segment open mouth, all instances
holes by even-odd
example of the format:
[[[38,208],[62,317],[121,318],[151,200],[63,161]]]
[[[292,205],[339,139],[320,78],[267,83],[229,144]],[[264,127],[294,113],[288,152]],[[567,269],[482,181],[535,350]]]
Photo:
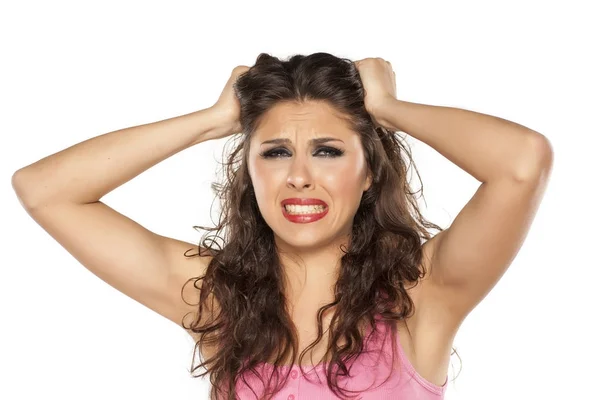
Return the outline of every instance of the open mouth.
[[[285,218],[292,222],[297,223],[308,223],[316,221],[322,218],[327,214],[328,210],[328,206],[318,205],[291,205],[290,204],[282,206],[282,212]]]
[[[320,205],[306,205],[308,206],[300,205],[293,205],[289,204],[284,206],[286,212],[292,215],[302,215],[315,214],[322,213],[327,207]]]

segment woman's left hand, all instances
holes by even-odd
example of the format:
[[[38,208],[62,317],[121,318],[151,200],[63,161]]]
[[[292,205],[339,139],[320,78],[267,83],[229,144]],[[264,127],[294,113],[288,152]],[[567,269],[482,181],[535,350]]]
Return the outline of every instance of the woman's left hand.
[[[388,103],[397,100],[396,95],[396,78],[391,63],[381,58],[367,58],[353,62],[358,70],[365,92],[364,100],[366,109],[369,113],[374,118],[376,123],[388,129],[393,129],[383,117],[383,111]]]

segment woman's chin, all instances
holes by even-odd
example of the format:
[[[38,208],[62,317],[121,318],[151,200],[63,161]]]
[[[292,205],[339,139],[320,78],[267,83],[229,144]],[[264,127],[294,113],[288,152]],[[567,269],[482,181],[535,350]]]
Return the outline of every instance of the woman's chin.
[[[277,237],[278,247],[289,251],[302,252],[321,249],[331,246],[340,240],[336,240],[336,235],[332,232],[327,232],[323,229],[313,230],[308,230],[302,231],[292,232],[289,230],[285,231],[275,232]]]
[[[297,249],[308,248],[314,248],[319,247],[324,243],[318,236],[314,235],[306,234],[305,233],[292,236],[288,232],[281,237],[281,240],[286,243],[287,246]]]

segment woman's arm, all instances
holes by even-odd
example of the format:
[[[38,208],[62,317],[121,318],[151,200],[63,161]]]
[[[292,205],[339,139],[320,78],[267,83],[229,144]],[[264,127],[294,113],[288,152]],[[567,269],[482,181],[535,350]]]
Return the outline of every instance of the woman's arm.
[[[121,292],[179,325],[183,322],[184,316],[197,314],[198,309],[193,304],[202,285],[190,284],[183,286],[189,279],[203,276],[210,262],[211,256],[203,253],[200,258],[185,256],[186,252],[200,246],[155,233],[100,201],[101,197],[154,165],[184,149],[201,142],[240,132],[239,105],[233,91],[233,83],[246,67],[237,66],[233,71],[218,101],[210,108],[161,121],[111,132],[79,143],[21,169],[14,174],[12,182],[19,199],[30,216],[63,247],[91,272]]]
[[[102,196],[159,162],[190,146],[226,133],[233,123],[222,118],[222,113],[211,108],[154,123],[123,129],[92,138],[42,159],[16,172],[13,176],[13,186],[22,204],[28,213],[39,225],[88,270],[119,291],[179,325],[187,314],[193,315],[198,310],[191,305],[198,295],[195,285],[187,285],[182,294],[182,288],[189,278],[203,276],[210,261],[210,257],[184,257],[185,252],[199,246],[152,232],[99,200]],[[31,267],[36,268],[35,261]]]
[[[518,180],[527,179],[547,170],[552,152],[550,142],[541,134],[514,122],[488,115],[457,108],[422,104],[392,99],[383,103],[376,113],[378,122],[392,131],[402,131],[427,144],[481,182],[511,176]]]
[[[375,117],[376,121],[394,131],[400,130],[424,142],[482,182],[475,194],[457,215],[450,227],[441,232],[424,244],[424,250],[431,262],[425,266],[427,279],[423,279],[419,295],[419,308],[424,329],[435,329],[448,337],[453,337],[464,319],[498,282],[518,253],[526,237],[542,199],[553,164],[553,151],[549,142],[543,135],[515,123],[491,116],[460,109],[419,104],[392,99],[382,105]]]
[[[66,203],[86,204],[96,202],[106,194],[165,159],[193,145],[212,138],[222,136],[225,129],[229,129],[229,124],[216,109],[209,108],[153,123],[126,128],[101,135],[84,141],[44,158],[15,172],[12,178],[12,185],[25,208],[36,208],[47,204]]]

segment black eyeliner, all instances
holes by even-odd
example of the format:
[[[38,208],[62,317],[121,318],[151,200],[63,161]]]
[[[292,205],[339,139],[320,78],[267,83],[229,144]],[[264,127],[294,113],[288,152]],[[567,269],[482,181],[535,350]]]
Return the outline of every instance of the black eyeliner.
[[[321,153],[319,152],[326,151],[332,154],[330,155],[325,155],[324,158],[333,158],[341,156],[346,152],[341,149],[335,147],[329,146],[321,146],[316,149],[316,153]],[[285,154],[286,152],[289,156],[289,150],[284,147],[277,147],[264,151],[259,154],[261,157],[266,159],[273,158],[280,158],[283,156],[274,156],[273,154],[281,153]]]

